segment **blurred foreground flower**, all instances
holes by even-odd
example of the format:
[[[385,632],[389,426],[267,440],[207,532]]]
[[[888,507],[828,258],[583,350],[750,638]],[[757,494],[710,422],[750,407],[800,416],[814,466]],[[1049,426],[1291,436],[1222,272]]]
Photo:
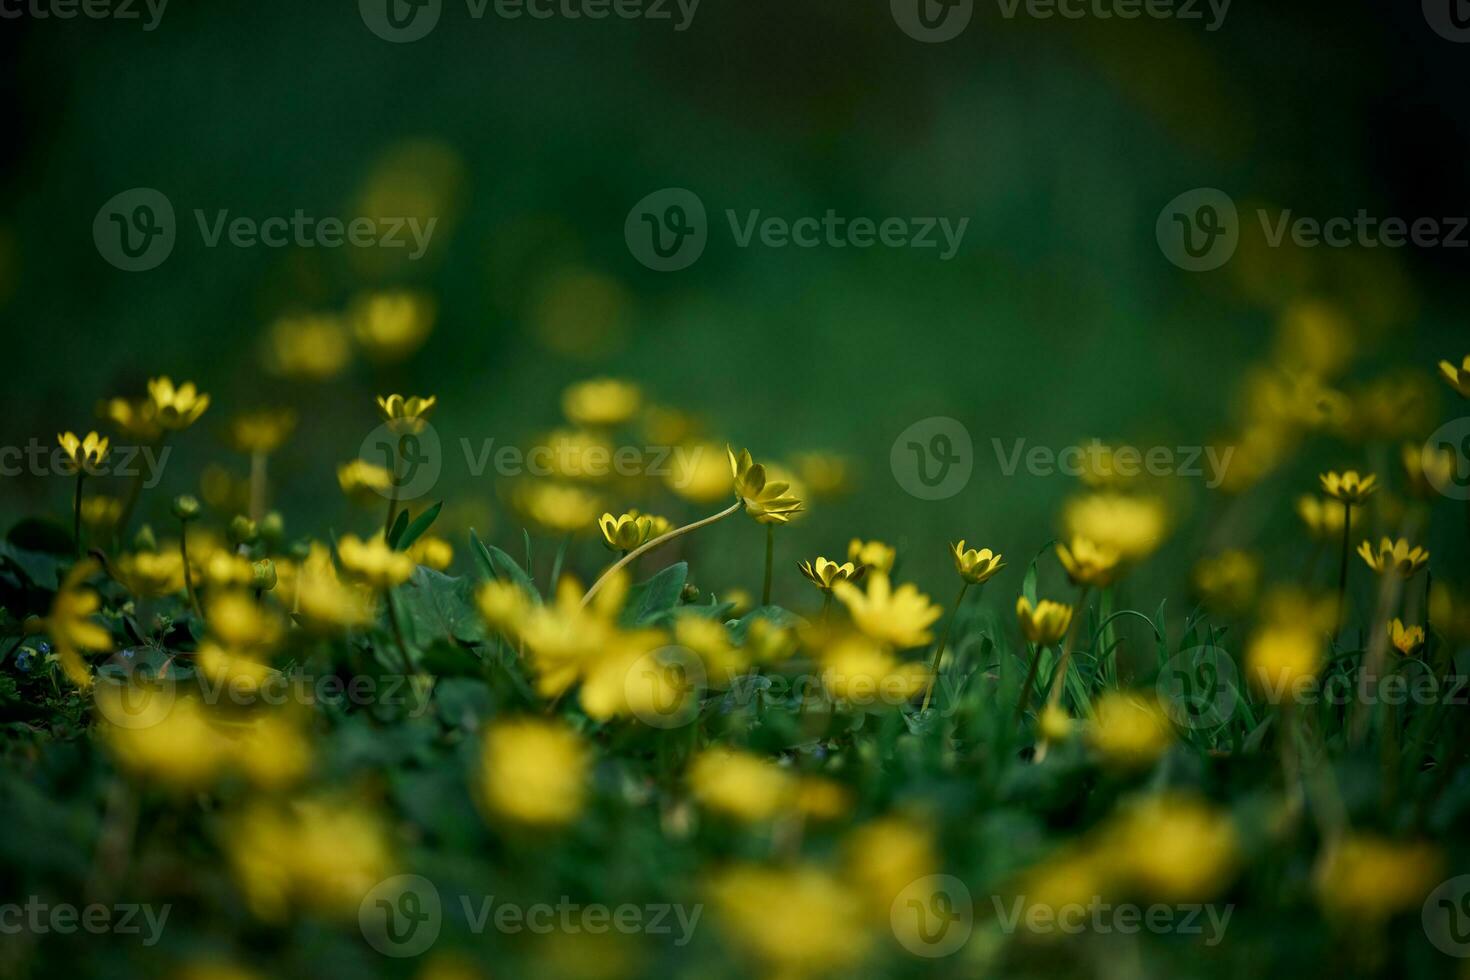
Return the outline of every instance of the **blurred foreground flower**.
[[[587,752],[579,736],[561,723],[539,719],[499,720],[485,732],[481,757],[484,801],[495,816],[528,826],[551,827],[569,823],[581,812],[589,763]]]

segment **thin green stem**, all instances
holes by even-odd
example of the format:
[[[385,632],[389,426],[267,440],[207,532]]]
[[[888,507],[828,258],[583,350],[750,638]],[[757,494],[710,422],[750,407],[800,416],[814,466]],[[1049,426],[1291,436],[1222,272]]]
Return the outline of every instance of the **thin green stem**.
[[[1339,584],[1337,618],[1336,629],[1334,635],[1334,646],[1339,639],[1344,624],[1346,607],[1346,593],[1347,575],[1350,540],[1351,514],[1351,503],[1344,501],[1344,527],[1341,552]]]
[[[1039,668],[1040,657],[1043,648],[1033,644],[1028,644],[1030,651],[1030,661],[1026,676],[1019,696],[1013,725],[1018,726],[1024,721],[1025,713],[1028,707]]]
[[[393,589],[385,590],[385,598],[388,608],[388,613],[391,627],[404,664],[405,676],[412,676],[414,672],[407,645],[394,599]]]
[[[676,538],[717,522],[735,513],[743,507],[743,501],[738,500],[725,510],[675,529],[649,541],[625,555],[616,563],[610,567],[596,580],[583,597],[581,606],[585,608],[600,589],[609,579],[643,554],[656,548]]]
[[[83,483],[86,472],[84,467],[78,466],[77,477],[74,495],[74,544],[77,558],[80,558],[83,552],[83,545],[81,533],[81,516],[83,493]]]
[[[770,603],[773,569],[774,537],[774,524],[768,524],[766,540],[762,594],[762,605],[767,607]]]
[[[192,581],[192,574],[187,549],[187,522],[180,521],[181,528],[180,535],[180,553],[187,596],[191,607],[198,618],[203,622],[203,616]]]
[[[936,684],[942,657],[962,602],[970,585],[969,581],[963,581],[960,590],[935,651],[929,678],[921,708],[921,712],[928,709]]]
[[[1049,691],[1047,702],[1048,706],[1056,706],[1060,704],[1066,675],[1076,638],[1086,613],[1086,603],[1090,586],[1082,585],[1080,589],[1071,627],[1068,631]]]

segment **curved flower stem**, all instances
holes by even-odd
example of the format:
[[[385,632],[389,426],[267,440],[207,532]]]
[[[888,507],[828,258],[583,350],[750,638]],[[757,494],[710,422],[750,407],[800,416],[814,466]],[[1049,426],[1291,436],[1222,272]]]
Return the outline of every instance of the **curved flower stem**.
[[[774,535],[774,524],[768,524],[767,528],[762,596],[762,606],[770,605],[773,567]]]
[[[710,516],[673,530],[649,541],[625,555],[616,563],[608,568],[593,584],[582,598],[581,607],[585,608],[607,580],[641,555],[673,539],[714,523],[736,513],[743,505],[743,501],[738,500],[728,508]]]
[[[1025,713],[1029,705],[1032,691],[1038,671],[1041,652],[1041,648],[1034,644],[1027,644],[1030,648],[1030,661],[1026,676],[1021,689],[1015,714],[1013,725],[1018,726],[1024,721]]]
[[[83,552],[83,544],[81,534],[81,516],[83,493],[83,483],[86,472],[85,467],[78,466],[74,497],[74,544],[77,558],[80,559]]]
[[[970,585],[969,581],[963,581],[961,588],[934,654],[930,675],[921,707],[921,712],[928,709],[930,705],[940,666],[941,660],[961,604]]]
[[[192,575],[187,550],[187,522],[181,521],[180,542],[180,552],[187,597],[196,616],[202,623],[204,619],[192,581]]]
[[[248,512],[251,520],[257,522],[261,521],[265,512],[267,488],[267,457],[265,453],[257,451],[250,454],[250,471]]]
[[[1344,501],[1344,528],[1341,552],[1339,584],[1337,616],[1336,628],[1334,634],[1334,646],[1339,639],[1344,624],[1346,605],[1345,595],[1350,542],[1351,513],[1352,507],[1351,503]]]
[[[830,590],[824,590],[823,594],[824,595],[820,621],[822,625],[826,625],[829,619],[830,609],[832,602],[832,594]]]
[[[1074,618],[1063,645],[1061,654],[1051,684],[1046,704],[1054,707],[1060,703],[1066,675],[1077,636],[1086,612],[1086,602],[1090,587],[1084,584],[1080,589]]]

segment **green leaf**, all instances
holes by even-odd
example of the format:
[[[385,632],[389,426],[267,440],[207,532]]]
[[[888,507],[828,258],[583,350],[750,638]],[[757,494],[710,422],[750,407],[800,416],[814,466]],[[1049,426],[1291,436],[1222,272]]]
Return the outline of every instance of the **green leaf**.
[[[489,574],[498,580],[515,582],[521,586],[529,596],[539,599],[540,595],[526,571],[507,553],[495,546],[483,544],[472,532],[472,542],[478,546],[477,551],[483,551],[483,560],[488,567]]]
[[[757,619],[765,619],[780,627],[797,627],[805,625],[806,621],[801,617],[780,606],[771,605],[756,608],[737,620],[730,629],[732,640],[737,643],[742,643],[752,623]]]
[[[406,509],[397,515],[387,536],[387,542],[392,548],[403,534],[406,528],[408,521],[408,513]]]
[[[677,604],[688,575],[688,562],[679,562],[661,570],[649,579],[630,588],[623,616],[624,623],[637,626],[647,625],[670,614]]]
[[[16,547],[24,550],[55,555],[69,556],[74,553],[75,547],[72,535],[68,529],[53,521],[36,518],[26,518],[14,525],[7,534],[6,540]]]
[[[485,641],[486,629],[476,610],[473,597],[474,586],[471,580],[460,577],[451,577],[421,566],[416,568],[412,577],[396,591],[420,648],[438,642],[456,641],[462,644],[473,644]],[[472,654],[466,651],[464,657],[473,659]]]
[[[394,545],[395,550],[405,551],[427,531],[437,518],[443,507],[442,501],[428,508],[410,523],[402,533]],[[400,518],[406,517],[406,511]]]

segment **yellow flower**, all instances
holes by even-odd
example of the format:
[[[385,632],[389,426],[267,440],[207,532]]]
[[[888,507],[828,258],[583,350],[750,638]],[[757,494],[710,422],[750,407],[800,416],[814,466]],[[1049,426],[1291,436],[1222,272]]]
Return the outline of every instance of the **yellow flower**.
[[[206,584],[215,587],[251,587],[255,585],[256,578],[253,564],[248,558],[233,552],[222,550],[216,550],[204,557],[202,567],[202,577]],[[191,553],[191,566],[195,563]]]
[[[108,452],[109,440],[94,431],[89,432],[84,439],[80,439],[71,431],[58,435],[58,442],[66,457],[68,470],[73,473],[82,468],[90,473],[99,465]]]
[[[917,881],[938,871],[938,862],[934,849],[932,832],[910,818],[891,816],[873,820],[855,829],[842,845],[846,873],[873,919],[886,925],[915,927],[917,920],[912,916],[892,919],[892,904]]]
[[[1316,677],[1323,665],[1322,640],[1311,623],[1299,624],[1275,624],[1264,626],[1254,634],[1247,649],[1246,659],[1248,675],[1255,686],[1274,703],[1284,696],[1290,696],[1293,688],[1302,682]]]
[[[714,746],[703,751],[691,762],[687,777],[690,791],[696,801],[705,808],[744,822],[761,822],[779,815],[789,808],[795,800],[796,784],[792,775],[767,759],[743,751]]]
[[[1410,656],[1424,644],[1426,638],[1423,626],[1414,625],[1406,627],[1399,618],[1395,617],[1389,623],[1387,629],[1393,647],[1406,656]]]
[[[254,693],[274,672],[270,666],[248,653],[228,649],[211,640],[205,640],[200,645],[196,659],[200,671],[217,685],[228,686],[231,690],[246,693]]]
[[[1439,364],[1440,373],[1453,389],[1463,397],[1470,398],[1470,355],[1466,355],[1461,365],[1457,367],[1450,362],[1442,360]]]
[[[268,800],[252,800],[230,824],[223,838],[235,876],[253,914],[266,921],[284,923],[295,907],[340,920],[352,920],[368,892],[385,878],[395,873],[387,830],[377,816],[347,801],[321,798],[280,803]]]
[[[143,551],[121,557],[118,561],[118,568],[121,579],[131,592],[140,597],[155,597],[173,594],[185,588],[183,558],[176,548],[166,548],[157,552]]]
[[[1132,496],[1115,493],[1094,493],[1070,501],[1063,510],[1063,525],[1066,538],[1086,538],[1098,546],[1116,552],[1122,562],[1137,562],[1151,554],[1161,543],[1168,529],[1167,513],[1161,500],[1153,497]]]
[[[757,663],[774,663],[785,659],[795,652],[798,644],[798,639],[793,629],[777,625],[771,620],[761,617],[753,620],[748,626],[743,646],[750,659]]]
[[[1409,443],[1402,446],[1401,457],[1407,480],[1412,492],[1422,498],[1432,498],[1440,488],[1448,485],[1458,472],[1457,456],[1447,448],[1435,449],[1429,446]]]
[[[98,414],[112,423],[121,434],[135,440],[150,442],[158,437],[161,431],[155,419],[153,401],[147,398],[132,400],[120,397],[115,397],[102,402],[98,408]]]
[[[476,602],[481,615],[489,625],[507,634],[513,634],[518,630],[522,619],[531,605],[531,600],[524,589],[516,583],[492,580],[483,584],[476,593]]]
[[[1107,762],[1125,767],[1145,766],[1159,759],[1174,738],[1165,714],[1154,697],[1113,690],[1100,695],[1094,707],[1094,717],[1088,730],[1090,744]]]
[[[212,595],[207,605],[207,620],[210,635],[227,646],[236,649],[258,649],[272,647],[280,637],[282,628],[280,620],[263,605],[244,592],[234,591]]]
[[[973,585],[984,583],[1005,566],[1003,556],[988,549],[965,549],[966,540],[962,539],[951,545],[956,570],[965,582]]]
[[[649,540],[663,536],[673,530],[673,524],[666,518],[658,515],[644,514],[637,510],[631,510],[627,513],[636,518],[647,518],[650,523]]]
[[[517,632],[526,646],[538,693],[545,697],[557,697],[573,685],[612,643],[616,635],[615,620],[622,606],[628,586],[627,574],[620,574],[601,589],[590,606],[584,608],[581,603],[583,594],[580,584],[570,576],[562,576],[554,602],[545,604],[531,604],[521,618]]]
[[[1069,546],[1066,542],[1057,544],[1056,552],[1070,579],[1074,584],[1104,587],[1112,583],[1121,571],[1119,553],[1115,550],[1082,537],[1074,537]]]
[[[803,816],[816,821],[834,821],[844,816],[851,810],[853,803],[852,793],[844,786],[834,780],[819,776],[803,776],[797,786],[795,807]]]
[[[105,652],[112,648],[111,633],[91,618],[100,609],[100,599],[97,593],[84,585],[87,578],[99,570],[96,560],[86,559],[75,564],[60,585],[45,623],[54,643],[61,667],[73,684],[85,689],[92,684],[92,676],[82,656],[83,652]]]
[[[436,396],[423,397],[417,396],[406,397],[396,394],[385,396],[378,396],[377,401],[381,415],[392,431],[399,433],[421,433],[427,424],[427,417],[436,404]]]
[[[817,499],[833,498],[846,493],[850,488],[849,466],[847,460],[835,454],[814,452],[798,454],[792,458],[792,462],[803,483],[808,487],[813,497]]]
[[[867,578],[867,592],[862,591],[848,581],[834,584],[833,593],[847,608],[855,624],[868,636],[901,648],[927,644],[933,638],[928,628],[941,616],[942,610],[909,582],[893,591],[887,574],[875,573]]]
[[[406,291],[375,293],[362,298],[355,304],[351,319],[356,340],[370,358],[383,363],[400,361],[419,349],[433,328],[437,310],[433,298]]]
[[[734,491],[744,505],[746,512],[762,523],[787,524],[793,516],[803,509],[803,504],[798,498],[788,493],[791,484],[781,481],[768,481],[766,466],[754,463],[748,450],[743,450],[738,458],[728,446],[727,452],[734,481]]]
[[[176,387],[168,376],[149,379],[147,386],[156,422],[164,429],[174,431],[186,429],[202,415],[210,404],[210,396],[198,391],[193,382],[186,382]]]
[[[1249,607],[1259,586],[1262,571],[1260,559],[1245,551],[1230,549],[1211,557],[1202,558],[1194,567],[1192,579],[1195,590],[1207,603],[1225,612],[1238,614]]]
[[[194,698],[180,698],[166,703],[166,713],[154,722],[152,717],[153,705],[149,706],[147,718],[153,724],[121,725],[105,724],[101,726],[104,739],[121,766],[137,776],[153,780],[173,790],[195,790],[207,787],[229,761],[229,742],[208,721],[202,708]],[[136,693],[127,694],[118,686],[105,684],[97,692],[104,718],[123,717],[117,710],[107,709],[107,699],[127,697],[131,703],[140,696]]]
[[[340,318],[331,314],[308,314],[281,318],[272,325],[266,339],[264,358],[266,368],[272,373],[292,379],[321,381],[336,377],[352,358],[349,335]]]
[[[777,870],[744,864],[717,874],[709,887],[711,903],[732,948],[747,951],[766,966],[771,977],[797,978],[819,975],[839,975],[864,960],[871,940],[860,902],[848,886],[826,871],[806,864]]]
[[[270,791],[279,791],[300,782],[309,772],[312,762],[312,748],[300,724],[283,713],[278,712],[260,716],[238,734],[233,751],[235,764],[256,787]]]
[[[557,429],[548,434],[541,445],[532,449],[530,458],[535,458],[543,453],[547,456],[546,471],[550,475],[570,480],[599,480],[609,475],[608,461],[614,458],[615,448],[604,436],[596,432],[580,429]]]
[[[670,490],[681,497],[696,503],[707,504],[728,499],[732,486],[732,478],[724,457],[720,455],[721,447],[717,444],[705,442],[677,446],[672,454],[665,481]]]
[[[241,414],[231,420],[229,431],[229,442],[238,452],[268,454],[277,450],[291,434],[296,425],[296,414],[289,409],[274,409]]]
[[[1024,595],[1017,600],[1016,612],[1022,632],[1028,642],[1045,646],[1057,644],[1066,634],[1073,618],[1073,607],[1050,600],[1040,600],[1034,607]]]
[[[364,626],[374,621],[376,611],[371,593],[362,588],[348,585],[340,581],[336,568],[326,547],[314,542],[295,577],[294,605],[307,625],[328,628],[346,628]]]
[[[861,580],[866,570],[864,566],[850,561],[840,564],[819,556],[814,563],[803,560],[798,563],[798,567],[804,576],[822,592],[831,592],[834,584],[838,582],[855,582]]]
[[[1363,540],[1357,552],[1369,566],[1379,574],[1395,573],[1407,580],[1417,574],[1427,563],[1430,556],[1428,551],[1418,546],[1410,547],[1406,539],[1400,538],[1395,541],[1385,537],[1381,539],[1376,553],[1369,541]]]
[[[597,378],[570,385],[563,393],[562,406],[567,419],[577,425],[604,427],[617,426],[630,420],[640,409],[642,397],[639,387],[631,382],[610,378]]]
[[[1382,922],[1398,913],[1418,909],[1443,872],[1441,852],[1428,842],[1398,842],[1368,834],[1352,833],[1328,844],[1322,854],[1314,874],[1317,895],[1324,908],[1334,917],[1366,924]]]
[[[374,495],[386,497],[390,493],[393,477],[387,468],[360,459],[355,459],[338,467],[337,474],[339,485],[345,495],[359,502],[370,502]]]
[[[1304,494],[1297,498],[1296,505],[1297,512],[1313,538],[1330,541],[1340,537],[1345,519],[1345,508],[1314,495]]]
[[[748,667],[744,652],[734,646],[724,623],[704,616],[685,614],[676,617],[674,633],[676,643],[691,650],[701,658],[710,687],[725,688]]]
[[[577,817],[583,807],[589,764],[588,754],[580,736],[560,722],[537,719],[502,720],[488,728],[484,737],[481,757],[484,801],[493,815],[517,823],[539,827],[553,827],[567,824]]]
[[[526,518],[549,532],[564,535],[585,531],[596,522],[600,508],[598,498],[576,486],[546,481],[533,481],[520,484],[515,495],[515,503]]]
[[[83,499],[81,516],[84,525],[96,533],[107,532],[114,528],[122,517],[123,501],[115,497],[104,495],[95,495]]]
[[[454,550],[449,541],[437,536],[425,535],[413,543],[407,552],[412,560],[417,564],[442,572],[448,569],[452,562]]]
[[[1361,503],[1369,496],[1377,490],[1377,477],[1373,474],[1363,475],[1354,470],[1342,472],[1331,471],[1318,475],[1323,489],[1330,497],[1348,504],[1356,505]]]
[[[415,564],[408,554],[393,550],[379,534],[365,541],[353,535],[345,535],[338,541],[338,554],[343,568],[355,577],[379,589],[390,589],[405,582],[412,576]]]
[[[907,702],[926,687],[930,674],[924,664],[900,661],[881,643],[861,635],[845,635],[832,642],[823,653],[821,679],[823,687],[833,699],[852,709],[895,707]]]
[[[1099,850],[1106,854],[1112,872],[1129,891],[1154,900],[1177,903],[1201,901],[1215,897],[1228,885],[1237,868],[1240,849],[1237,832],[1229,817],[1201,799],[1182,793],[1166,793],[1131,802],[1120,810],[1100,836]]]
[[[636,549],[651,538],[653,521],[650,517],[629,513],[615,517],[610,513],[604,513],[598,522],[606,546],[611,550],[626,552]]]
[[[1047,704],[1041,711],[1038,721],[1038,729],[1043,739],[1049,742],[1063,742],[1070,738],[1075,728],[1075,721],[1064,709],[1057,705]]]
[[[892,572],[896,557],[896,550],[880,541],[872,540],[866,542],[854,537],[848,544],[848,560],[861,564],[871,570],[888,574]]]

